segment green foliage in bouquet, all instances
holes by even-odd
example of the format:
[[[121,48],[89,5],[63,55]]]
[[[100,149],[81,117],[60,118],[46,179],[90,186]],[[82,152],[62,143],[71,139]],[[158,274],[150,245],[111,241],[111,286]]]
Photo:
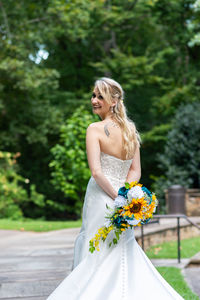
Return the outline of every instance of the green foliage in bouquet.
[[[88,180],[90,176],[90,171],[87,163],[87,159],[85,138],[86,130],[90,123],[98,120],[82,106],[80,106],[61,128],[60,139],[60,143],[54,146],[51,150],[53,155],[53,159],[50,164],[52,177],[52,182],[55,188],[63,192],[66,197],[62,205],[67,212],[75,215],[80,217],[80,213],[82,205],[83,198],[86,190]]]

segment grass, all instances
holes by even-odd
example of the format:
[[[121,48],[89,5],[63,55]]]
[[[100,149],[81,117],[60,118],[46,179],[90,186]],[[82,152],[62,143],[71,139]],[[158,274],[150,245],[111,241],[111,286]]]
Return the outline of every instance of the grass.
[[[27,219],[19,221],[17,220],[4,219],[0,219],[0,229],[7,229],[14,230],[29,231],[42,232],[56,230],[62,229],[71,228],[81,227],[81,220],[73,221],[53,221],[37,220]]]
[[[150,247],[149,249],[145,251],[146,255],[150,258],[177,258],[177,241],[173,241],[171,242],[167,242]],[[181,258],[187,258],[191,257],[200,251],[200,237],[192,237],[194,238],[185,239],[181,240]]]
[[[190,300],[197,300],[200,298],[192,292],[185,281],[180,269],[173,267],[156,267],[156,268],[159,272],[170,285],[185,299]]]

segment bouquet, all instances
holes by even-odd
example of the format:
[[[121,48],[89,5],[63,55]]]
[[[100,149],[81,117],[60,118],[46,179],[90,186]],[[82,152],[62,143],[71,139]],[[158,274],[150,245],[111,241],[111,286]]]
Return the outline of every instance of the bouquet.
[[[140,226],[149,222],[151,218],[152,218],[158,204],[158,201],[156,197],[155,193],[151,193],[146,187],[136,181],[130,183],[126,182],[124,186],[119,189],[118,194],[114,201],[114,208],[111,208],[107,205],[108,212],[105,217],[107,219],[103,227],[99,228],[97,233],[94,238],[89,241],[89,250],[92,254],[95,250],[99,251],[99,244],[101,240],[104,242],[110,232],[113,232],[113,238],[109,244],[109,248],[113,244],[117,244],[121,234],[128,228],[132,228],[135,226]]]

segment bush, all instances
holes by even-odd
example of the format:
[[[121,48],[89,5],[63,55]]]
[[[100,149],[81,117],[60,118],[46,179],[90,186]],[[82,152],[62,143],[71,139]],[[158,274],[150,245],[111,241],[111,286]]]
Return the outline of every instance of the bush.
[[[30,185],[30,194],[23,186],[29,184],[29,179],[25,179],[17,173],[17,163],[16,159],[20,156],[20,153],[13,154],[8,152],[2,152],[1,150],[0,155],[0,196],[1,194],[0,201],[0,218],[9,218],[14,220],[19,219],[23,219],[26,209],[27,204],[31,202],[32,204],[32,210],[29,215],[34,218],[34,213],[35,209],[39,206],[44,206],[44,196],[36,192],[34,185]]]
[[[1,193],[0,202],[0,218],[7,218],[18,219],[23,217],[23,213],[19,203],[23,203],[27,201],[28,197],[26,190],[22,188],[19,183],[25,182],[24,178],[17,174],[16,169],[16,159],[20,154],[13,155],[8,152],[0,152],[0,195]]]
[[[179,184],[187,188],[200,188],[200,116],[200,102],[193,102],[195,103],[184,105],[183,103],[179,108],[172,123],[172,128],[169,132],[167,136],[167,140],[164,151],[164,154],[160,154],[156,157],[159,163],[159,167],[163,170],[163,176],[156,178],[155,182],[153,185],[153,187],[162,202],[164,201],[164,189],[166,189],[173,184]]]
[[[87,185],[88,180],[90,176],[90,172],[87,161],[85,137],[87,128],[90,123],[97,121],[97,117],[88,112],[82,105],[75,112],[72,116],[61,128],[60,139],[60,143],[55,146],[51,149],[54,159],[51,161],[50,166],[52,169],[52,182],[55,188],[63,192],[66,197],[63,202],[58,204],[59,210],[64,209],[70,215],[67,217],[80,217],[82,205],[83,200]]]

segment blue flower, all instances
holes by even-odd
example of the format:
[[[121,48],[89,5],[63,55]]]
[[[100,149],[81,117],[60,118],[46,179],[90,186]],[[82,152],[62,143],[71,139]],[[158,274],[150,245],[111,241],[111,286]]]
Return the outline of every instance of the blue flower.
[[[116,227],[120,227],[123,220],[123,217],[122,216],[118,216],[117,218],[113,220],[114,223]]]
[[[142,189],[145,193],[146,191],[146,193],[150,198],[152,196],[151,192],[144,186],[143,185]]]
[[[142,225],[147,224],[150,220],[152,218],[147,218],[149,219],[142,220],[141,223]]]
[[[132,217],[125,216],[125,220],[134,220],[135,219],[133,214]]]
[[[129,189],[124,188],[126,187],[121,187],[118,192],[118,195],[120,195],[126,198],[127,200],[128,196],[127,198],[127,194],[129,190]]]

